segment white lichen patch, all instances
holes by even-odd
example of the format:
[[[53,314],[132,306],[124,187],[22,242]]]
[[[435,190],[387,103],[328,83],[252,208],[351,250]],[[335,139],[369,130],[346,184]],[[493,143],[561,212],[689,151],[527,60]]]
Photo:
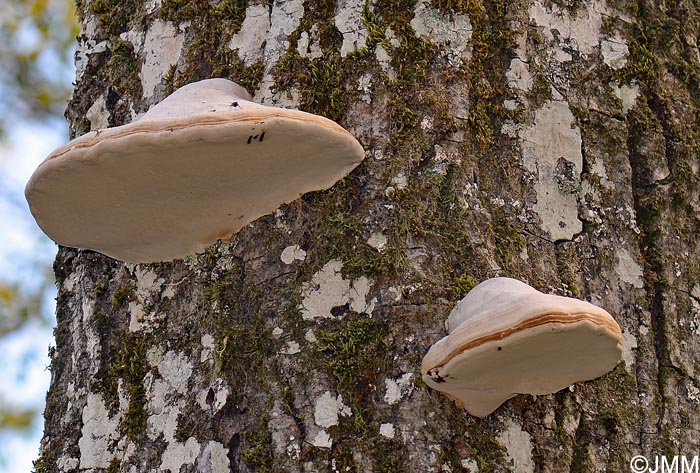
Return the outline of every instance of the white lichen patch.
[[[534,123],[524,130],[522,149],[524,166],[537,178],[535,185],[537,200],[534,209],[541,218],[543,230],[549,233],[552,240],[570,240],[582,230],[582,223],[578,218],[578,207],[577,196],[580,185],[580,175],[582,167],[581,137],[580,129],[575,125],[574,116],[565,101],[553,100],[546,103],[536,111]]]
[[[88,39],[83,41],[79,40],[77,44],[75,55],[76,73],[76,83],[82,79],[88,64],[91,55],[106,52],[108,44],[107,41],[96,42],[96,41]]]
[[[304,337],[307,342],[312,343],[317,343],[318,341],[317,337],[315,335],[313,328],[308,328],[305,333]]]
[[[72,273],[64,280],[63,284],[63,288],[68,292],[73,292],[74,289],[80,278],[80,271],[76,271]]]
[[[323,56],[323,52],[319,44],[318,29],[316,24],[314,24],[309,31],[303,31],[300,36],[297,42],[297,50],[300,56],[309,59],[316,59]]]
[[[692,319],[690,324],[693,334],[696,335],[700,334],[700,300],[695,297],[690,297]]]
[[[91,360],[89,367],[90,372],[93,376],[98,373],[100,355],[101,351],[100,338],[95,331],[93,320],[95,309],[95,301],[83,296],[80,308],[80,317],[74,317],[71,323],[71,335],[74,346],[84,346],[87,353],[87,357]],[[78,359],[81,355],[79,349],[71,354],[72,362],[73,366],[76,366]]]
[[[145,4],[146,8],[146,11],[150,14],[161,7],[162,1],[163,0],[147,0]]]
[[[208,361],[213,361],[213,357],[215,345],[215,340],[213,336],[209,334],[205,334],[201,336],[201,341],[202,349],[200,353],[200,362],[204,363]]]
[[[603,40],[600,42],[601,54],[603,58],[603,62],[613,69],[617,70],[620,69],[626,65],[629,52],[628,46],[622,37],[618,34],[614,38]]]
[[[192,365],[183,352],[168,351],[164,356],[162,361],[158,364],[158,369],[163,379],[173,388],[179,393],[183,393],[186,391],[189,379],[192,373]]]
[[[144,38],[142,54],[144,62],[139,75],[141,80],[144,98],[149,98],[154,95],[157,87],[168,72],[171,66],[176,65],[179,61],[184,41],[184,36],[173,23],[157,19],[151,25]]]
[[[571,55],[563,49],[574,49],[585,55],[591,55],[599,44],[599,36],[602,23],[601,7],[598,1],[586,2],[577,11],[576,17],[571,17],[568,10],[547,2],[548,6],[544,6],[544,2],[538,0],[531,3],[529,9],[529,17],[537,26],[541,27],[547,41],[559,43],[555,54],[560,61],[572,60]]]
[[[164,290],[163,289],[162,297],[165,299],[173,299],[175,296],[175,284],[168,284]]]
[[[449,61],[456,65],[460,65],[471,56],[470,40],[473,30],[469,17],[461,13],[450,14],[441,12],[431,6],[429,1],[418,0],[414,9],[414,17],[410,23],[417,37],[429,41],[439,47],[441,51],[445,52]]]
[[[614,83],[610,83],[609,85],[615,95],[622,103],[622,112],[626,114],[635,104],[640,92],[638,83],[633,82],[632,84],[619,86]]]
[[[130,322],[129,329],[132,333],[146,328],[152,329],[151,324],[159,322],[162,317],[157,314],[147,314],[144,308],[148,303],[152,301],[157,293],[159,293],[165,281],[149,268],[138,265],[134,265],[132,271],[136,279],[136,286],[135,290],[136,300],[129,303]]]
[[[335,397],[328,390],[316,400],[314,415],[315,423],[321,427],[327,428],[338,424],[339,420],[339,416],[347,416],[351,414],[351,410],[349,406],[345,405],[342,398],[342,394]]]
[[[393,405],[412,392],[414,388],[413,383],[413,373],[405,373],[395,380],[388,378],[385,379],[385,385],[386,389],[384,397],[384,401],[391,405]]]
[[[511,120],[505,120],[501,128],[501,133],[512,138],[516,138],[520,137],[523,130],[523,125],[519,123],[517,124]],[[514,110],[517,106],[513,108]]]
[[[336,307],[341,307],[348,303],[353,311],[360,313],[367,313],[371,315],[376,301],[374,299],[368,303],[366,299],[372,284],[370,280],[363,276],[355,280],[346,280],[341,276],[342,262],[338,260],[331,260],[312,276],[312,281],[302,284],[302,302],[299,308],[304,320],[313,320],[317,318],[333,318],[332,310]]]
[[[293,461],[298,461],[301,456],[301,447],[298,442],[293,442],[294,438],[293,436],[289,439],[293,441],[285,448],[286,453],[290,459],[295,460]]]
[[[292,355],[297,354],[301,352],[301,348],[298,342],[294,341],[287,341],[285,346],[280,350],[280,353],[286,355]]]
[[[381,43],[376,45],[375,50],[375,56],[383,72],[387,74],[389,80],[394,80],[396,77],[396,73],[391,65],[391,57],[385,48],[384,48]]]
[[[138,265],[134,269],[133,273],[136,278],[136,295],[139,300],[145,301],[153,294],[159,292],[165,280],[157,275],[154,271],[146,267]]]
[[[113,447],[120,437],[118,429],[121,418],[121,412],[111,417],[101,396],[95,393],[87,393],[87,403],[82,412],[82,432],[78,443],[80,451],[80,469],[99,468],[107,468],[116,454]]]
[[[167,447],[161,458],[160,470],[163,471],[179,472],[182,466],[186,465],[193,464],[199,455],[201,447],[195,438],[189,437],[185,443],[175,442],[168,443]]]
[[[153,374],[149,372],[144,379],[148,401],[147,404],[147,411],[149,415],[147,419],[147,432],[148,436],[152,441],[162,435],[167,442],[173,441],[177,427],[177,421],[181,410],[184,405],[183,401],[173,401],[168,399],[170,392],[169,384],[162,380],[155,379]]]
[[[284,54],[287,49],[289,35],[296,30],[304,13],[303,0],[288,0],[286,1],[275,1],[273,5],[270,17],[270,27],[265,42],[265,63],[269,65],[277,62]]]
[[[109,118],[110,114],[107,108],[105,97],[100,95],[86,113],[86,117],[90,123],[90,130],[93,131],[109,127]]]
[[[348,280],[343,279],[341,272],[342,266],[342,262],[338,260],[331,260],[319,271],[313,275],[310,283],[303,284],[302,289],[302,294],[303,300],[300,308],[303,320],[312,320],[316,318],[328,318],[333,317],[331,310],[335,307],[341,306],[348,302],[349,284]]]
[[[530,434],[522,430],[522,428],[510,419],[505,420],[505,429],[498,435],[497,440],[506,448],[505,456],[507,461],[511,463],[513,470],[522,473],[533,473],[535,466],[532,457],[532,446]]]
[[[602,159],[597,159],[590,165],[590,170],[591,174],[595,174],[599,177],[601,186],[605,188],[610,189],[614,188],[614,184],[609,180],[605,166]]]
[[[230,388],[227,382],[221,378],[215,378],[210,384],[208,388],[201,390],[197,396],[197,404],[204,410],[210,410],[214,413],[218,412],[225,405],[230,393]]]
[[[303,0],[290,0],[286,1],[275,1],[272,6],[270,17],[269,27],[265,36],[264,44],[263,61],[267,66],[259,88],[255,96],[257,103],[274,103],[280,106],[284,105],[285,94],[273,94],[272,89],[275,84],[275,80],[272,76],[272,70],[275,65],[282,57],[288,49],[288,38],[297,28],[304,13]],[[294,105],[294,98],[289,105]]]
[[[228,458],[229,449],[219,442],[213,441],[208,442],[197,460],[197,471],[205,471],[211,473],[230,473],[230,462]]]
[[[478,464],[475,459],[461,459],[460,463],[462,467],[465,471],[467,473],[479,473]]]
[[[272,337],[275,339],[279,339],[283,335],[284,331],[283,329],[279,327],[275,327],[272,331]]]
[[[363,313],[372,314],[377,301],[376,297],[367,303],[367,299],[372,283],[366,276],[361,276],[353,281],[351,281],[349,291],[349,299],[350,309],[358,313]]]
[[[396,176],[392,177],[391,182],[394,187],[398,190],[403,190],[408,188],[408,178],[403,172],[399,172]]]
[[[340,51],[341,57],[346,57],[348,53],[358,50],[365,47],[368,34],[363,22],[363,10],[366,0],[339,0],[337,3],[337,13],[335,17],[335,26],[343,36],[343,41]]]
[[[509,69],[506,72],[506,77],[509,87],[516,92],[526,93],[533,87],[533,80],[529,70],[528,64],[519,58],[512,58]]]
[[[281,261],[287,265],[291,264],[295,261],[304,261],[306,257],[306,252],[297,245],[293,245],[285,248],[282,252],[280,256]]]
[[[130,317],[129,330],[131,332],[136,332],[142,329],[141,323],[144,318],[144,308],[142,304],[135,301],[131,301],[128,305],[128,309]]]
[[[333,442],[329,434],[324,430],[320,430],[315,436],[312,442],[312,445],[319,448],[331,448]]]
[[[148,348],[146,352],[146,361],[150,367],[157,367],[162,360],[165,353],[165,350],[162,345],[156,344]]]
[[[192,365],[185,354],[172,351],[167,351],[158,365],[158,370],[162,379],[157,379],[151,370],[144,378],[144,384],[147,400],[146,409],[149,414],[147,421],[147,435],[152,441],[162,437],[168,446],[161,459],[162,463],[162,469],[170,469],[174,471],[180,471],[180,466],[193,463],[199,453],[200,447],[195,439],[189,439],[184,444],[176,441],[175,436],[177,429],[179,416],[185,404],[184,399],[173,399],[173,391],[182,394],[186,392],[192,372]]]
[[[369,73],[364,73],[358,80],[356,90],[362,92],[361,98],[364,103],[371,104],[371,97],[370,93],[372,89],[372,75]]]
[[[617,263],[615,268],[616,272],[622,281],[636,288],[644,288],[643,274],[644,275],[642,267],[638,264],[630,254],[626,248],[618,248],[616,251],[616,257]]]
[[[245,13],[245,18],[238,32],[234,34],[229,44],[230,49],[238,51],[239,57],[247,67],[263,59],[263,55],[266,37],[270,26],[270,12],[269,7],[263,4],[252,3],[248,6]]]
[[[626,367],[628,371],[632,372],[632,368],[635,362],[635,350],[638,346],[638,342],[636,337],[631,333],[626,330],[622,332],[624,343],[622,357],[625,363]]]
[[[393,424],[391,423],[382,423],[380,426],[379,430],[379,434],[389,439],[393,439],[395,435],[395,429]]]
[[[368,245],[380,252],[382,252],[386,246],[388,242],[387,237],[383,233],[379,232],[373,232],[367,241]]]
[[[57,461],[57,465],[59,472],[66,472],[70,471],[75,470],[79,467],[79,459],[71,457],[67,455],[62,455]]]

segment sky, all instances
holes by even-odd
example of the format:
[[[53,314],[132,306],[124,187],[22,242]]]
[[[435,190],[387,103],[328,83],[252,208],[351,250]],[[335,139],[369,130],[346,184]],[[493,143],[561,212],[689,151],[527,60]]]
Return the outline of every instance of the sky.
[[[55,289],[52,283],[47,285],[47,277],[51,277],[50,268],[58,247],[42,233],[30,213],[24,195],[24,187],[35,168],[55,148],[67,141],[67,127],[62,118],[41,124],[33,123],[15,124],[7,130],[7,139],[0,147],[0,278],[4,281],[17,282],[30,289],[47,286],[44,305],[45,317],[26,324],[20,331],[0,339],[0,372],[5,375],[0,386],[0,398],[9,404],[24,408],[34,408],[42,411],[50,380],[48,349],[53,342],[52,328],[54,324],[54,306]],[[0,473],[26,473],[31,471],[33,461],[37,458],[43,423],[42,416],[38,416],[29,433],[0,432]]]

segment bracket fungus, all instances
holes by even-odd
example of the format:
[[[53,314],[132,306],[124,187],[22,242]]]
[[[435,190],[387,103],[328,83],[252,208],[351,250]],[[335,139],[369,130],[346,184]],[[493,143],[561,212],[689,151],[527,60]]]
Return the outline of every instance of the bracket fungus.
[[[612,370],[621,359],[623,343],[620,327],[607,311],[587,302],[567,297],[544,294],[518,280],[500,277],[485,281],[473,288],[457,305],[450,314],[446,324],[449,335],[433,345],[423,359],[421,370],[424,381],[431,387],[443,393],[474,416],[483,417],[493,412],[504,402],[518,394],[546,394],[556,392],[576,382],[594,379]]]
[[[326,189],[344,177],[364,159],[364,149],[353,136],[333,121],[310,113],[255,104],[245,88],[225,79],[208,79],[182,87],[131,124],[90,132],[53,151],[37,168],[26,187],[25,194],[37,223],[48,236],[61,245],[95,250],[117,259],[133,263],[167,261],[202,251],[217,240],[229,238],[247,224],[308,192]]]

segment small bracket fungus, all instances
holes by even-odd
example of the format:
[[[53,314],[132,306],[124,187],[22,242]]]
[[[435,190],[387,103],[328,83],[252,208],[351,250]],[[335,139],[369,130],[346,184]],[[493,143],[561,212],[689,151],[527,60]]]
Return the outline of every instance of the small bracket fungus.
[[[442,392],[473,415],[483,417],[497,409],[502,403],[518,394],[544,394],[556,392],[576,382],[597,378],[610,371],[621,360],[623,340],[620,328],[610,314],[593,304],[572,298],[544,294],[518,280],[507,278],[494,278],[479,284],[460,301],[450,314],[446,324],[449,335],[433,345],[424,358],[421,368],[424,381],[431,387]]]
[[[300,111],[263,106],[254,103],[245,89],[226,79],[209,79],[182,87],[133,123],[88,133],[55,150],[37,169],[27,185],[25,193],[35,219],[47,235],[61,245],[96,250],[114,258],[134,263],[172,260],[199,252],[218,239],[229,238],[247,224],[308,192],[329,188],[359,164],[364,157],[364,150],[355,138],[332,120]]]

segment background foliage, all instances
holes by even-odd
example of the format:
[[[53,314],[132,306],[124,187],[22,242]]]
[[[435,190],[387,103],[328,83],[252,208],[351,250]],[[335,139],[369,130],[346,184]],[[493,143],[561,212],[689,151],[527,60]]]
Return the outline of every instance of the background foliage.
[[[41,120],[62,115],[65,108],[65,102],[70,93],[70,84],[67,84],[62,73],[68,65],[72,65],[72,53],[78,29],[74,6],[72,0],[3,0],[0,4],[0,90],[0,130],[5,131],[8,124],[18,120]]]
[[[78,28],[74,5],[71,0],[1,0],[0,6],[0,109],[0,206],[3,210],[3,225],[7,226],[8,231],[0,232],[0,240],[9,232],[12,226],[19,227],[18,216],[26,214],[26,205],[12,177],[14,168],[24,165],[18,161],[27,158],[25,149],[13,148],[11,143],[14,128],[44,125],[48,122],[55,122],[59,127],[63,126],[62,115],[71,90],[70,76],[73,68],[73,51]],[[48,328],[52,320],[50,305],[52,278],[49,263],[37,255],[35,260],[31,257],[22,265],[32,268],[29,272],[17,273],[0,265],[0,343],[8,341],[30,323],[38,323]],[[0,395],[0,433],[27,431],[39,414],[39,408],[20,407],[21,401]],[[4,250],[16,259],[18,251],[13,251],[12,241],[0,241]]]

